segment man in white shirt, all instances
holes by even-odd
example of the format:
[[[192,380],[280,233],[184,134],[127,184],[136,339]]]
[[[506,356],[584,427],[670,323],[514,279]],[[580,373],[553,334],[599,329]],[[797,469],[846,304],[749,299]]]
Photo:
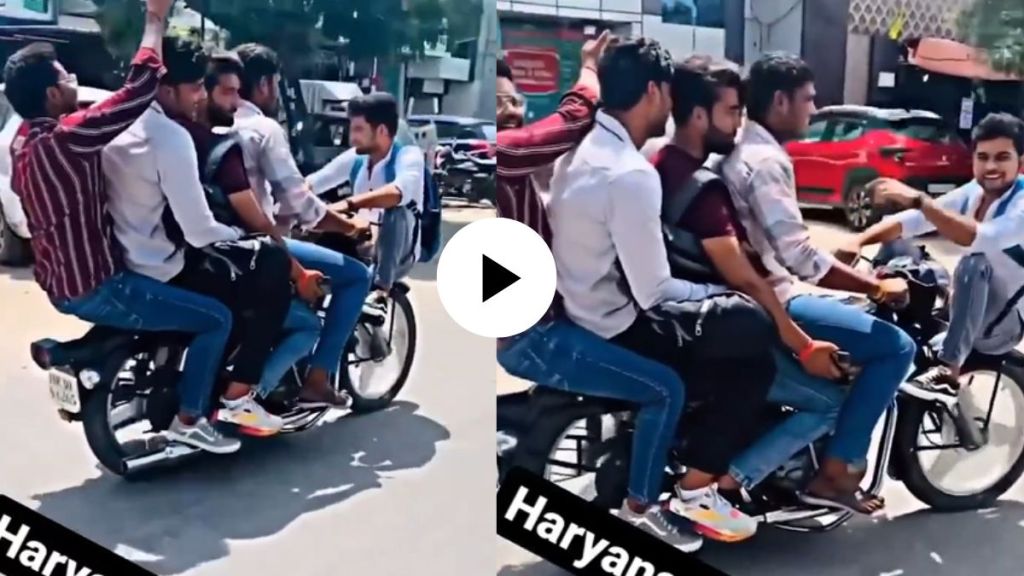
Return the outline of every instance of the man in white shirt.
[[[380,92],[354,99],[349,105],[351,147],[307,179],[315,193],[322,194],[349,180],[354,194],[343,201],[338,209],[344,212],[353,212],[379,226],[376,247],[375,288],[385,291],[408,272],[419,257],[418,214],[422,213],[425,163],[422,150],[415,145],[399,146],[395,142],[399,121],[398,104],[391,94]]]
[[[301,228],[358,236],[368,231],[369,225],[330,209],[311,192],[293,158],[287,133],[276,119],[279,103],[280,65],[276,54],[267,47],[256,44],[245,44],[235,49],[244,66],[240,92],[242,99],[235,115],[233,131],[240,140],[251,186],[266,216],[265,224],[255,231],[283,235],[297,223]],[[312,356],[299,403],[307,407],[325,405],[346,407],[352,400],[331,386],[330,379],[342,363],[344,350],[354,330],[370,287],[370,272],[362,262],[313,243],[283,238],[288,251],[303,267],[325,274],[330,280],[331,295],[320,339]]]
[[[701,403],[702,409],[681,425],[690,439],[682,462],[689,470],[676,486],[670,510],[693,521],[698,530],[717,539],[739,540],[753,535],[757,523],[731,506],[713,487],[714,480],[728,473],[730,461],[749,442],[776,370],[773,359],[774,329],[768,316],[748,298],[718,287],[671,278],[661,223],[662,190],[656,170],[638,151],[645,141],[662,134],[670,111],[671,57],[657,42],[641,39],[608,47],[598,67],[604,108],[597,113],[595,126],[578,147],[558,160],[552,180],[549,213],[553,236],[552,247],[558,273],[558,292],[563,296],[567,315],[581,326],[628,349],[673,367],[685,382],[687,401]],[[643,514],[645,510],[635,509],[622,514]]]
[[[865,246],[885,242],[900,242],[936,231],[945,238],[968,249],[955,269],[950,324],[937,357],[943,364],[924,373],[903,390],[919,398],[955,404],[959,390],[959,377],[962,366],[973,351],[989,355],[1001,355],[1013,350],[1024,338],[1024,188],[1024,177],[1020,173],[1024,144],[1024,122],[1008,114],[989,114],[975,127],[973,133],[973,181],[937,199],[894,180],[882,179],[874,183],[875,202],[896,205],[906,210],[886,219],[858,235],[841,255],[849,259]],[[907,247],[892,247],[898,251]]]
[[[260,240],[250,240],[253,255],[249,270],[242,271],[225,256],[232,244],[241,242],[241,232],[215,221],[200,181],[197,155],[189,133],[168,115],[194,118],[197,105],[207,97],[203,84],[207,60],[199,44],[179,38],[165,38],[163,49],[167,73],[161,79],[155,102],[139,119],[103,150],[103,171],[107,182],[108,208],[127,268],[156,280],[216,298],[232,309],[239,346],[227,370],[231,381],[221,399],[225,409],[218,411],[218,419],[267,433],[277,432],[283,423],[279,417],[267,413],[251,396],[282,327],[290,300],[286,260],[270,246],[260,246]],[[169,431],[171,437],[186,442],[196,436],[210,436],[206,431],[195,431],[176,419]],[[263,302],[246,301],[245,294],[258,293]],[[219,369],[220,357],[209,368],[212,373]],[[255,313],[239,316],[241,310]]]

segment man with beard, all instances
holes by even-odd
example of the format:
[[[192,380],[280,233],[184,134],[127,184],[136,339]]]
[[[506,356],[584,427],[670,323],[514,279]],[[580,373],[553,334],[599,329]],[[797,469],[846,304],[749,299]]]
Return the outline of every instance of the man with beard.
[[[557,295],[546,317],[522,334],[497,340],[497,359],[502,368],[515,377],[564,391],[626,401],[637,406],[626,501],[618,514],[623,519],[685,552],[695,552],[703,545],[703,538],[691,532],[678,530],[663,507],[658,505],[668,455],[683,405],[683,383],[672,369],[610,342],[566,318]],[[581,51],[581,72],[577,83],[563,96],[556,113],[530,124],[523,124],[524,98],[516,89],[511,67],[504,61],[498,61],[496,117],[499,130],[497,139],[498,177],[498,215],[527,224],[550,245],[551,232],[541,188],[546,188],[552,163],[562,154],[577,146],[592,127],[600,88],[597,76],[598,61],[612,38],[607,31],[585,43]]]
[[[306,229],[359,237],[368,232],[369,224],[330,209],[311,191],[293,158],[287,132],[276,119],[279,106],[280,63],[275,52],[260,44],[244,44],[235,49],[243,64],[240,92],[241,97],[232,131],[240,140],[250,184],[266,219],[282,232],[296,225]],[[370,287],[370,272],[362,262],[313,243],[285,238],[288,251],[306,268],[321,272],[330,279],[331,295],[320,338],[311,357],[299,404],[306,407],[330,406],[345,407],[351,405],[351,398],[331,386],[331,375],[339,369],[345,348],[354,330]]]
[[[905,210],[864,231],[839,256],[852,260],[862,247],[882,242],[901,241],[934,232],[967,250],[955,269],[950,323],[938,356],[942,364],[926,372],[902,388],[906,393],[923,399],[955,404],[960,390],[959,378],[962,365],[974,351],[991,355],[1005,354],[1016,347],[1024,336],[1024,287],[1024,176],[1019,175],[1024,147],[1024,122],[1008,114],[989,114],[973,129],[973,181],[937,199],[893,179],[880,179],[872,184],[876,202],[893,204]]]
[[[233,217],[231,223],[238,224],[248,232],[269,235],[285,251],[287,246],[276,228],[263,212],[248,179],[241,148],[237,139],[227,131],[233,124],[239,104],[241,79],[243,72],[241,60],[232,52],[218,52],[211,57],[204,83],[208,98],[198,106],[195,120],[183,117],[175,118],[189,133],[195,146],[200,168],[200,177],[205,185],[215,187],[228,200]],[[320,335],[320,321],[310,307],[316,304],[324,295],[320,285],[324,277],[319,271],[305,269],[292,255],[290,269],[292,282],[297,294],[308,306],[296,301],[291,304],[283,328],[285,335],[275,346],[272,354],[267,360],[259,386],[259,393],[264,397],[274,390],[289,368],[311,351]],[[208,170],[215,164],[212,174]]]
[[[721,169],[738,216],[780,301],[785,303],[787,313],[811,338],[832,342],[849,355],[850,362],[861,370],[852,380],[819,472],[800,496],[809,505],[832,507],[868,515],[881,509],[885,502],[862,492],[858,486],[866,472],[866,457],[875,425],[892,400],[912,365],[916,346],[908,334],[860,309],[833,298],[796,292],[796,279],[830,289],[864,294],[880,302],[900,302],[907,296],[907,283],[901,279],[880,279],[837,261],[832,255],[814,246],[797,201],[793,165],[783,145],[805,133],[814,110],[814,75],[808,66],[796,56],[770,52],[752,65],[746,85],[747,119],[736,149],[724,161]],[[814,349],[808,348],[799,355],[810,355]]]
[[[670,54],[655,41],[643,38],[611,46],[598,64],[603,108],[596,113],[595,126],[578,147],[558,160],[554,171],[549,209],[558,287],[569,318],[597,335],[676,370],[686,385],[688,401],[700,406],[683,424],[689,440],[680,459],[688,471],[676,484],[669,510],[692,521],[699,532],[717,539],[740,540],[752,536],[757,523],[733,507],[715,490],[714,481],[728,473],[729,463],[751,439],[775,372],[771,323],[765,312],[746,296],[715,286],[671,277],[661,223],[662,191],[657,171],[638,151],[649,138],[662,135],[672,107],[670,88],[673,70]],[[743,342],[737,346],[736,334],[744,334]]]
[[[739,219],[725,183],[708,168],[704,168],[711,154],[726,155],[731,152],[742,120],[743,102],[742,77],[732,63],[716,63],[706,56],[693,56],[675,66],[671,87],[675,131],[670,142],[654,154],[652,161],[659,173],[664,194],[664,206],[672,206],[675,198],[688,192],[687,186],[696,186],[693,198],[675,222],[667,222],[673,229],[673,234],[689,234],[704,253],[702,259],[711,272],[711,277],[695,277],[684,270],[674,270],[675,274],[695,281],[708,280],[725,285],[749,296],[766,310],[774,321],[781,340],[790,353],[776,354],[778,374],[768,396],[768,401],[800,410],[732,461],[729,474],[718,480],[719,491],[735,503],[741,498],[740,487],[750,490],[797,452],[832,429],[844,396],[835,381],[843,374],[833,358],[838,349],[833,343],[813,340],[792,319],[766,279],[767,272],[751,246],[745,229]]]

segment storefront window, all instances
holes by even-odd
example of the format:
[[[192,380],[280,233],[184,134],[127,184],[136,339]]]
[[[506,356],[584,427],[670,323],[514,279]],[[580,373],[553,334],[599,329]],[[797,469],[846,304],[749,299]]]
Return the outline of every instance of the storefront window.
[[[661,0],[662,6],[662,19],[664,23],[687,25],[715,28],[725,28],[724,19],[723,0]]]

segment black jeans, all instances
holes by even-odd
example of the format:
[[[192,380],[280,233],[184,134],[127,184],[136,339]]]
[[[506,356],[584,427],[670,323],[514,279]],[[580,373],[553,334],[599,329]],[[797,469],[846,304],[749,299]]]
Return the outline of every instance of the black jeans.
[[[728,293],[700,301],[663,303],[654,309],[641,313],[627,330],[613,338],[614,342],[651,359],[664,363],[677,371],[684,383],[687,412],[681,424],[688,438],[682,455],[683,465],[718,476],[726,474],[733,458],[754,439],[769,389],[775,377],[775,365],[772,351],[777,344],[777,335],[771,318],[748,297],[737,293]]]
[[[230,380],[257,386],[261,379],[266,361],[282,335],[282,328],[291,303],[290,260],[287,251],[282,247],[264,238],[248,238],[235,242],[223,242],[201,249],[187,249],[185,268],[169,283],[214,298],[227,306],[233,315],[231,346],[234,350],[226,360],[226,373]]]

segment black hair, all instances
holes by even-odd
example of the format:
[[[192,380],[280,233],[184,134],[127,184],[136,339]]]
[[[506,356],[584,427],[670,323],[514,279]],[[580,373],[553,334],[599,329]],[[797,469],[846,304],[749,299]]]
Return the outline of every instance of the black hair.
[[[268,47],[257,43],[248,43],[236,47],[235,51],[238,55],[244,67],[244,73],[241,80],[241,97],[249,101],[256,88],[263,79],[270,78],[280,73],[281,67],[277,53]]]
[[[674,65],[673,76],[671,84],[671,95],[673,102],[672,117],[677,127],[685,126],[696,107],[704,108],[710,114],[712,108],[719,98],[719,88],[732,88],[737,90],[742,105],[743,97],[743,82],[737,66],[727,61],[719,62],[706,55],[693,55]]]
[[[203,80],[206,74],[209,58],[201,43],[194,39],[180,36],[166,36],[163,40],[163,61],[167,71],[161,79],[161,84],[171,86],[194,83]]]
[[[795,55],[779,52],[773,52],[764,55],[753,64],[750,70],[746,88],[748,118],[763,124],[773,102],[775,93],[780,91],[792,98],[797,89],[815,80],[813,72],[805,62]]]
[[[503,59],[498,59],[497,64],[497,69],[496,76],[499,78],[505,78],[511,81],[514,81],[511,68],[509,64]]]
[[[56,67],[57,57],[55,49],[50,43],[33,43],[19,50],[8,59],[4,69],[5,93],[13,109],[24,119],[33,119],[47,116],[46,101],[46,89],[58,85],[59,75]]]
[[[399,113],[397,101],[389,92],[376,92],[356,98],[349,103],[348,112],[350,118],[357,117],[363,117],[375,130],[377,126],[384,125],[391,137],[396,135],[398,127]]]
[[[231,52],[221,51],[213,54],[210,58],[205,81],[205,86],[208,92],[213,90],[219,83],[221,76],[228,75],[236,75],[241,79],[244,75],[244,67],[240,58],[235,53]]]
[[[1024,122],[1011,114],[1003,113],[990,113],[977,124],[972,131],[972,146],[976,146],[978,142],[994,140],[1000,138],[1007,138],[1011,140],[1018,155],[1024,156]]]
[[[672,78],[673,67],[670,54],[656,41],[645,37],[634,40],[618,43],[607,48],[598,65],[598,76],[602,90],[602,104],[606,109],[614,111],[626,111],[637,105],[645,94],[650,83],[669,83]]]

